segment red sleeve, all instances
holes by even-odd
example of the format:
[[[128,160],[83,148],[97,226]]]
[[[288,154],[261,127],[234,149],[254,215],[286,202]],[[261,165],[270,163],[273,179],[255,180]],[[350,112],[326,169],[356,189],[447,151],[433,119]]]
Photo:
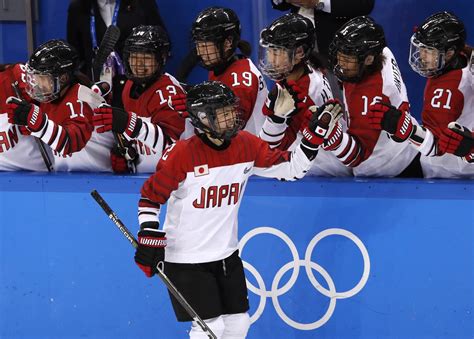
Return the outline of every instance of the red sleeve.
[[[149,103],[149,111],[151,114],[151,122],[160,126],[166,136],[174,140],[179,140],[179,139],[185,128],[185,119],[178,114],[179,113],[168,106],[168,98],[173,95],[184,92],[180,87],[172,84],[168,84],[157,89]],[[161,94],[157,92],[161,90]]]
[[[176,143],[171,145],[164,153],[161,159],[158,163],[156,172],[145,182],[141,190],[141,196],[151,201],[160,205],[166,203],[166,202],[173,191],[177,189],[179,185],[186,177],[186,172],[183,165],[185,157],[185,153],[186,147],[182,147],[187,143],[179,141]]]
[[[256,144],[256,148],[257,150],[255,162],[255,167],[263,168],[267,168],[284,162],[288,162],[290,160],[290,156],[291,152],[278,149],[271,149],[267,143],[258,137],[254,137],[253,139]]]
[[[441,134],[441,132],[450,122],[455,121],[460,117],[464,107],[464,96],[458,88],[462,74],[462,70],[456,70],[450,72],[439,78],[429,79],[425,88],[422,116],[422,120],[424,127],[428,128],[438,139]]]

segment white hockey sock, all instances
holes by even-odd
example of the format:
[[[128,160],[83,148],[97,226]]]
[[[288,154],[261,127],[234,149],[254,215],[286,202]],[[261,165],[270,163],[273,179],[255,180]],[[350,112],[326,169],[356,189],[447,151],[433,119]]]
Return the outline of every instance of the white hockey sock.
[[[250,318],[248,313],[247,313],[230,314],[222,316],[224,321],[225,326],[224,333],[222,339],[245,339],[250,326]]]
[[[224,321],[222,316],[217,317],[209,319],[205,319],[204,321],[211,330],[217,337],[218,339],[222,338],[224,331]],[[189,335],[190,339],[208,339],[208,336],[195,321],[193,321]]]

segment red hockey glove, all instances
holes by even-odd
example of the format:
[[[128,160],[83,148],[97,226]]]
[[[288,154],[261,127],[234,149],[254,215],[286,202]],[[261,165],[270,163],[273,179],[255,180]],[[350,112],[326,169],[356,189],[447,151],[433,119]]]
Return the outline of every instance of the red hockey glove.
[[[309,107],[309,101],[307,97],[307,95],[304,90],[299,87],[295,81],[291,80],[289,81],[285,81],[284,84],[287,89],[292,96],[296,104],[297,111],[304,111],[308,109]]]
[[[8,117],[8,123],[24,126],[31,132],[37,132],[43,129],[48,119],[46,115],[41,111],[40,107],[39,107],[24,100],[21,100],[15,97],[9,97],[6,101],[7,105],[6,110]]]
[[[170,96],[168,102],[168,106],[172,109],[178,112],[183,118],[188,118],[189,114],[186,109],[186,95],[182,93],[178,93],[178,94]]]
[[[318,108],[312,115],[308,125],[302,132],[303,136],[302,144],[306,147],[312,149],[316,149],[327,140],[328,140],[334,136],[338,129],[342,129],[338,121],[343,115],[342,105],[336,100],[329,100]],[[313,105],[310,110],[314,110]]]
[[[136,138],[142,126],[142,121],[135,113],[126,111],[122,109],[103,104],[94,110],[93,125],[97,127],[97,133],[103,133],[111,130],[114,132],[127,134],[131,138]]]
[[[369,110],[367,114],[369,121],[369,125],[374,129],[381,130],[381,129],[389,133],[394,141],[398,142],[402,142],[408,139],[413,131],[413,126],[411,116],[408,111],[402,111],[389,104],[383,103],[376,103],[369,106]]]
[[[474,136],[472,132],[466,127],[462,126],[455,122],[449,122],[448,127],[443,130],[438,142],[439,149],[444,153],[450,153],[460,157],[464,157],[474,152]]]
[[[144,272],[147,277],[152,277],[155,273],[157,264],[164,261],[166,242],[165,232],[150,228],[144,228],[138,232],[138,246],[135,253],[134,259],[139,268]]]

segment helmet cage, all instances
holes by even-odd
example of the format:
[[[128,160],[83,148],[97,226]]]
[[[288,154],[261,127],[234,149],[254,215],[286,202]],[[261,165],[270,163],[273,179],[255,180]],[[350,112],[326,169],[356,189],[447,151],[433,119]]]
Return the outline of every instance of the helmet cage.
[[[261,38],[259,49],[259,67],[263,74],[264,74],[274,81],[278,81],[287,78],[295,67],[295,58],[296,48],[292,48],[290,49],[282,46],[266,43]]]
[[[49,72],[40,71],[33,68],[27,63],[26,65],[26,91],[29,96],[33,99],[42,103],[45,103],[53,101],[59,98],[62,88],[68,83],[61,81],[61,76],[55,76]]]
[[[192,125],[200,131],[210,135],[212,138],[227,141],[234,137],[244,124],[238,98],[236,97],[229,98],[224,95],[213,95],[215,96],[196,99],[196,100],[187,100],[187,110],[191,119]]]
[[[424,77],[433,77],[441,74],[444,68],[446,63],[445,58],[445,52],[438,49],[434,47],[424,44],[417,39],[413,33],[410,41],[409,64],[413,70],[419,74]]]
[[[241,30],[235,23],[226,23],[218,25],[205,27],[200,27],[198,22],[193,24],[191,35],[192,43],[198,57],[201,66],[206,69],[211,70],[225,63],[228,59],[234,55],[240,36],[241,35],[236,32]],[[224,52],[225,42],[228,38],[231,42],[231,49]],[[206,46],[200,48],[200,53],[198,53],[198,44],[202,43],[207,44]],[[214,45],[211,49],[207,43],[213,43]]]

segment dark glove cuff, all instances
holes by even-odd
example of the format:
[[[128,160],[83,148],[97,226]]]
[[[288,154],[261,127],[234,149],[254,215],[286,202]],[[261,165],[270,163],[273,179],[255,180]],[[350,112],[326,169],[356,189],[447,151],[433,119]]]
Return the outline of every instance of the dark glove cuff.
[[[149,229],[158,230],[159,228],[159,222],[155,221],[149,221],[145,222],[144,221],[141,225],[140,223],[140,230]]]
[[[301,142],[300,146],[303,152],[310,161],[314,159],[316,156],[318,152],[319,146],[314,145],[310,143],[305,139],[303,138]]]
[[[286,122],[286,119],[282,117],[277,116],[273,114],[271,115],[269,115],[268,118],[273,122],[277,124],[282,124]]]

